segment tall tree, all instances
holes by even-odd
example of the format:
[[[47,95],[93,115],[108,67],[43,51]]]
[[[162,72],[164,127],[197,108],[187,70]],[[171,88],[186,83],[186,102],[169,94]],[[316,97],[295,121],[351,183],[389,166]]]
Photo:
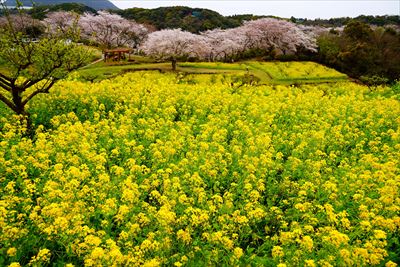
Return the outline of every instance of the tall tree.
[[[269,50],[279,49],[285,54],[293,54],[297,52],[299,48],[301,48],[316,52],[317,47],[315,38],[311,35],[307,34],[298,28],[296,24],[287,21],[270,18],[264,18],[246,22],[241,26],[245,35],[252,41],[251,44],[252,48],[259,48]]]
[[[7,14],[7,16],[1,16],[0,19],[0,28],[7,28],[11,22],[14,31],[22,33],[25,37],[30,38],[35,38],[43,34],[44,30],[44,25],[38,20],[33,18],[29,15],[24,13],[19,13],[21,14]]]
[[[147,28],[140,24],[123,18],[116,14],[111,14],[105,11],[98,11],[98,15],[94,15],[90,13],[86,13],[80,18],[79,22],[80,28],[81,26],[83,36],[99,45],[102,49],[107,49],[120,46],[128,46],[134,48],[136,48],[141,41],[147,36],[148,32]]]
[[[172,64],[172,69],[176,71],[176,64],[178,59],[182,58],[186,58],[191,56],[196,57],[203,57],[206,52],[206,45],[205,40],[202,36],[198,35],[179,29],[174,29],[172,30],[163,30],[154,32],[149,34],[148,38],[141,47],[144,52],[148,55],[154,57],[158,59],[170,60]]]
[[[65,42],[67,38],[72,38],[75,36],[55,35],[49,32],[45,35],[37,36],[32,36],[27,33],[26,29],[34,25],[35,21],[28,17],[27,18],[20,9],[19,20],[15,20],[15,18],[8,15],[6,17],[6,23],[3,23],[0,28],[0,60],[2,67],[0,70],[0,100],[16,113],[29,119],[29,114],[26,108],[29,101],[39,94],[48,92],[55,82],[65,77],[70,72],[86,64],[88,57],[88,52],[85,48],[74,43]],[[2,6],[6,14],[8,14],[5,6]],[[17,21],[23,21],[22,25],[18,24]],[[32,37],[41,37],[38,39],[32,39]]]
[[[228,61],[232,57],[245,50],[246,46],[246,37],[240,33],[239,28],[234,28],[232,29],[224,30],[218,29],[210,30],[203,33],[202,34],[205,38],[207,44],[208,52],[206,59],[212,61],[219,60]]]
[[[79,16],[77,13],[68,11],[54,11],[56,12],[51,12],[47,14],[45,19],[43,20],[43,24],[45,25],[47,30],[51,32],[51,34],[60,34],[66,36],[71,35],[79,37],[79,30],[78,26]],[[74,30],[76,32],[70,32]]]

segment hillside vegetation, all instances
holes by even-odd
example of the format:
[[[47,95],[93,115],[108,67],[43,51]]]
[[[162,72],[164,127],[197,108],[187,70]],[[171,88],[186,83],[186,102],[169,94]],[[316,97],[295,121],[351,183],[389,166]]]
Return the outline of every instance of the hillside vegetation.
[[[400,26],[400,15],[385,15],[379,16],[365,15],[361,15],[353,18],[349,17],[334,18],[328,19],[317,19],[311,20],[305,19],[291,18],[292,21],[300,23],[306,25],[318,26],[333,27],[340,27],[344,26],[353,20],[356,20],[368,24],[378,26],[392,25],[396,25]]]
[[[279,18],[267,13],[263,16],[253,15],[249,14],[228,16],[224,16],[214,11],[201,8],[194,8],[182,6],[175,6],[171,7],[162,7],[153,9],[135,8],[130,8],[116,11],[116,13],[126,18],[135,20],[138,22],[153,25],[157,29],[179,28],[194,33],[217,28],[226,29],[240,26],[245,21],[254,20],[267,17],[272,17]],[[328,27],[343,27],[353,20],[359,21],[367,24],[379,26],[392,25],[400,26],[400,16],[396,15],[376,16],[366,16],[362,15],[353,18],[347,17],[324,19],[319,19],[289,18],[282,18],[302,25]]]
[[[96,1],[90,0],[33,0],[35,1],[29,0],[19,0],[20,3],[24,6],[32,7],[33,5],[38,6],[46,6],[63,4],[68,3],[76,3],[81,4],[87,6],[96,10],[115,9],[118,9],[111,1],[107,0],[94,0]],[[16,0],[6,0],[5,3],[6,6],[16,6]]]
[[[63,4],[51,5],[40,5],[33,8],[28,11],[28,12],[33,18],[43,20],[50,13],[58,11],[67,11],[67,12],[71,11],[75,12],[79,14],[83,14],[86,12],[96,13],[96,9],[90,7],[80,3],[61,3]]]
[[[21,19],[14,15],[13,20],[28,39],[40,39],[50,33],[54,34],[75,32],[80,42],[97,46],[102,50],[123,47],[129,48],[137,54],[149,56],[158,61],[169,61],[175,69],[177,61],[212,61],[229,62],[256,59],[263,61],[279,60],[284,61],[314,61],[333,68],[368,85],[393,83],[400,78],[400,37],[398,16],[361,16],[352,20],[340,20],[336,23],[346,23],[346,27],[337,29],[322,27],[317,23],[312,26],[306,21],[293,18],[283,19],[244,15],[225,17],[211,10],[191,8],[182,6],[151,9],[135,8],[110,12],[104,11],[96,11],[81,4],[72,3],[50,6],[39,6],[27,11],[32,17],[41,20]],[[260,66],[252,66],[251,70],[264,77],[271,76],[262,70],[256,71]],[[5,18],[0,18],[0,28],[7,25]],[[381,27],[372,26],[361,21],[377,24]],[[73,11],[79,14],[64,12],[59,10]],[[27,25],[30,20],[33,25]]]
[[[162,7],[153,9],[135,8],[119,9],[109,1],[92,1],[78,0],[72,1],[56,0],[43,0],[34,2],[39,3],[29,12],[33,14],[38,14],[36,18],[42,19],[49,12],[62,10],[67,11],[73,10],[79,13],[83,13],[83,11],[95,12],[100,9],[107,10],[111,10],[125,18],[134,20],[147,25],[152,25],[156,30],[175,28],[180,28],[194,33],[217,28],[226,29],[240,26],[245,21],[256,20],[261,18],[270,17],[279,18],[268,13],[263,16],[248,14],[244,14],[228,16],[224,16],[215,11],[202,8],[195,8],[183,6]],[[319,26],[329,28],[338,28],[343,27],[353,20],[376,26],[384,26],[393,25],[400,28],[400,15],[371,16],[361,15],[353,18],[345,17],[327,19],[287,18],[280,18],[289,20],[300,25],[313,26]],[[15,2],[9,0],[5,3],[11,6],[15,6]],[[30,6],[32,2],[23,0],[24,4]]]
[[[156,29],[177,28],[194,33],[199,33],[199,32],[217,28],[231,28],[239,26],[242,22],[229,17],[225,17],[214,11],[200,8],[193,8],[181,6],[175,7],[162,7],[154,9],[132,8],[117,11],[116,13],[127,19],[132,19],[138,22],[153,25]]]
[[[349,79],[346,75],[316,63],[310,62],[269,62],[247,61],[236,63],[206,62],[186,62],[178,63],[177,67],[177,71],[183,75],[194,74],[224,74],[229,75],[245,83],[262,84],[290,84],[309,83],[332,82],[343,81]],[[135,57],[136,62],[116,63],[107,63],[101,62],[91,65],[79,70],[76,77],[84,81],[98,81],[128,72],[146,70],[158,70],[164,72],[171,72],[171,66],[167,63],[155,63],[144,57]]]
[[[368,84],[380,83],[384,83],[388,81],[394,81],[400,78],[400,49],[400,34],[392,29],[376,28],[375,30],[366,24],[356,21],[351,21],[344,29],[343,34],[333,33],[329,33],[321,35],[318,40],[319,51],[318,60],[329,66],[333,67],[347,74],[352,77],[356,77]]]

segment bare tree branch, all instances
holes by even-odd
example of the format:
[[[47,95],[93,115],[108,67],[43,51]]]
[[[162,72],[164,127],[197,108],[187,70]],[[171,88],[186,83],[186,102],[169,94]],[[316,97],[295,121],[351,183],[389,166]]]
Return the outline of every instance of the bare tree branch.
[[[41,88],[35,91],[25,98],[22,102],[22,106],[24,107],[32,98],[38,94],[43,93],[48,93],[50,88],[52,87],[57,80],[55,79],[53,79],[48,85],[46,80],[46,84]]]
[[[13,102],[6,97],[4,95],[0,94],[0,100],[4,103],[15,112],[17,113],[17,108],[13,103]]]
[[[11,92],[12,85],[8,78],[7,77],[5,78],[1,77],[4,75],[0,74],[0,87],[1,87],[6,90],[6,91]]]

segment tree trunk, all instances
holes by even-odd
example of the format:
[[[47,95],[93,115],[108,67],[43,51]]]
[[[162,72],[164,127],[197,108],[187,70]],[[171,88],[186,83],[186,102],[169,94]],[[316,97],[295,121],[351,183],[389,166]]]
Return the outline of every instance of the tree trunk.
[[[25,115],[24,105],[22,103],[22,98],[21,94],[18,89],[14,88],[12,90],[12,99],[15,106],[15,112],[19,115]]]
[[[22,98],[21,93],[16,89],[12,89],[12,94],[13,102],[15,106],[15,112],[19,115],[21,116],[21,125],[22,125],[26,122],[27,131],[26,132],[26,136],[33,137],[34,135],[34,131],[31,118],[29,113],[25,110],[25,106],[22,102]]]
[[[172,60],[172,70],[175,71],[176,71],[176,67],[177,61],[174,57]]]

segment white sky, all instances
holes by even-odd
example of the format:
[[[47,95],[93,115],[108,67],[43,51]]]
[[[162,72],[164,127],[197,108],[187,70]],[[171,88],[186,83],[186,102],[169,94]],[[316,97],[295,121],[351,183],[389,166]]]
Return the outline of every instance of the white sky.
[[[180,0],[176,1],[162,0],[155,1],[151,0],[110,0],[117,6],[122,9],[131,7],[154,8],[162,6],[185,6],[205,8],[216,11],[223,15],[245,14],[266,15],[273,15],[288,18],[292,16],[299,18],[307,18],[312,19],[316,18],[349,17],[354,17],[360,15],[400,15],[400,0],[375,0],[371,1],[359,0],[312,0],[306,1],[296,0],[290,1],[282,0],[278,1],[274,0],[262,0],[254,1],[238,0],[234,1],[228,0],[216,0],[212,1],[206,0],[196,0],[186,1]]]

